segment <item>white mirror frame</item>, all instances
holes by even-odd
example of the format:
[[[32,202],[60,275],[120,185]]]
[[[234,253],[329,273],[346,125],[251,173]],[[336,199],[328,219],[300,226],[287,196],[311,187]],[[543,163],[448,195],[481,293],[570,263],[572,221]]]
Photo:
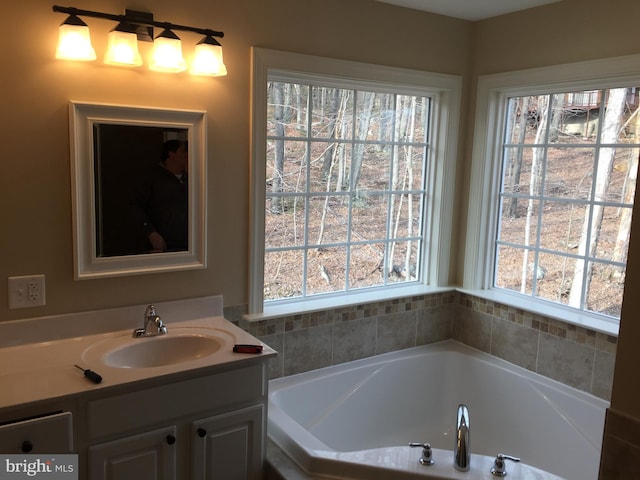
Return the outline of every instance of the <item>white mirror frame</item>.
[[[71,101],[69,106],[73,234],[74,260],[74,276],[77,280],[206,268],[206,111],[199,111],[88,103]],[[189,242],[188,251],[105,257],[98,257],[96,253],[96,211],[93,126],[97,124],[107,124],[188,129],[189,161],[188,191],[189,195]]]

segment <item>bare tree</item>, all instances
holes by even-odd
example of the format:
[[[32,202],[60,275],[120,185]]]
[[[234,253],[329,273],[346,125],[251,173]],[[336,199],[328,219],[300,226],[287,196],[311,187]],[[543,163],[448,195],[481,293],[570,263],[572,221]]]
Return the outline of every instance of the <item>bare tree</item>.
[[[323,162],[322,171],[325,182],[325,192],[331,193],[334,168],[338,164],[338,174],[335,180],[335,192],[340,191],[342,187],[345,165],[343,154],[344,149],[337,145],[336,139],[343,135],[341,130],[345,128],[345,124],[346,111],[350,92],[345,90],[331,89],[329,100],[330,98],[329,124],[330,136],[333,140],[323,153]],[[324,235],[325,223],[330,197],[325,195],[319,228],[317,244],[321,244]]]
[[[411,143],[414,137],[416,104],[414,96],[410,98],[399,96],[397,101],[395,130],[394,137],[396,141],[402,139],[406,141],[407,145],[403,147],[398,146],[394,149],[391,187],[394,191],[406,189],[407,181],[410,176],[412,150]],[[402,211],[404,200],[404,194],[393,193],[391,196],[391,203],[389,221],[392,221],[393,237],[397,237]],[[393,241],[390,246],[389,257],[389,263],[387,266],[387,272],[392,273],[395,267],[393,261],[397,242]],[[405,160],[405,168],[403,172],[400,171],[400,161],[404,157]],[[410,255],[410,249],[408,249],[406,255]],[[409,275],[410,269],[406,269],[407,275]],[[411,224],[411,215],[409,215],[409,221]],[[400,153],[404,151],[404,156]],[[402,172],[402,179],[400,176]]]
[[[283,192],[284,156],[284,141],[282,138],[285,132],[284,123],[284,97],[283,84],[280,82],[272,82],[273,93],[275,133],[279,138],[275,141],[274,164],[274,173],[271,186],[272,192],[278,194]],[[282,196],[276,196],[271,199],[271,213],[284,213],[284,204]]]
[[[612,261],[625,263],[631,226],[632,208],[622,208],[617,236],[612,256]],[[623,203],[632,204],[634,200],[636,186],[639,155],[635,154],[630,156],[627,166],[627,177],[623,197]],[[620,282],[624,281],[623,275],[624,269],[620,268],[614,268],[611,275],[613,279]]]
[[[534,148],[532,158],[529,189],[529,198],[527,207],[524,240],[524,246],[527,247],[531,244],[531,226],[536,203],[535,197],[539,194],[539,185],[540,173],[542,166],[544,151],[542,148]],[[549,116],[549,97],[545,95],[538,98],[537,105],[537,111],[540,116],[536,132],[534,144],[538,145],[542,143],[547,131],[547,124]],[[521,293],[526,293],[526,288],[529,269],[529,249],[524,247],[523,254],[523,260],[521,272],[521,282],[520,287]]]
[[[394,115],[394,100],[395,96],[391,95],[381,95],[379,98],[379,105],[378,105],[380,120],[380,124],[378,130],[378,138],[379,144],[378,149],[382,149],[382,142],[391,135],[388,134],[392,130]]]
[[[373,108],[377,96],[372,92],[358,92],[361,99],[361,112],[357,119],[358,125],[356,132],[358,142],[354,146],[352,156],[353,156],[350,174],[350,188],[354,191],[356,190],[359,180],[364,153],[365,146],[364,142],[367,138],[368,132],[370,126]]]
[[[411,97],[411,107],[410,122],[408,126],[408,141],[409,143],[406,154],[407,160],[406,164],[407,180],[408,188],[413,188],[414,177],[412,157],[413,159],[413,149],[412,142],[414,141],[415,133],[416,107],[416,97]],[[407,209],[408,224],[407,237],[413,237],[413,210],[414,208],[413,195],[409,194],[407,202],[408,202]],[[408,240],[406,249],[404,267],[405,277],[406,281],[411,279],[411,262],[412,242]]]
[[[508,175],[507,180],[510,191],[516,194],[520,181],[523,157],[523,148],[519,146],[524,143],[526,134],[529,112],[529,97],[521,97],[519,100],[520,105],[514,105],[514,108],[520,108],[519,120],[517,124],[514,121],[513,128],[518,127],[515,142],[518,146],[515,158],[511,157],[508,170]],[[509,202],[508,213],[509,218],[517,218],[517,213],[518,197],[512,197]]]
[[[592,257],[596,250],[603,217],[604,206],[596,202],[601,202],[605,197],[610,180],[615,154],[615,148],[603,147],[599,153],[595,175],[595,192],[594,199],[596,203],[586,210],[578,252],[586,257]],[[601,144],[617,143],[621,125],[621,121],[626,99],[627,88],[610,89],[605,109],[602,125]],[[592,271],[592,262],[580,257],[576,262],[573,279],[568,302],[571,306],[580,307],[583,290],[585,299],[588,295]]]
[[[328,175],[329,171],[332,167],[332,162],[334,161],[335,149],[335,140],[336,138],[338,118],[340,114],[341,98],[345,98],[340,95],[341,90],[334,88],[330,89],[322,89],[327,91],[327,111],[323,116],[329,120],[327,124],[328,128],[327,137],[334,141],[325,152],[322,169],[323,176]]]
[[[612,261],[625,263],[631,226],[632,209],[628,208],[621,208],[619,227],[616,240],[612,256]],[[633,149],[627,159],[626,167],[627,169],[627,175],[624,186],[622,202],[626,204],[633,204],[636,189],[638,165],[639,161],[639,149]],[[640,132],[640,106],[633,113],[622,128],[635,121],[634,130],[636,137]],[[613,279],[620,282],[624,281],[624,268],[614,268],[611,274]]]

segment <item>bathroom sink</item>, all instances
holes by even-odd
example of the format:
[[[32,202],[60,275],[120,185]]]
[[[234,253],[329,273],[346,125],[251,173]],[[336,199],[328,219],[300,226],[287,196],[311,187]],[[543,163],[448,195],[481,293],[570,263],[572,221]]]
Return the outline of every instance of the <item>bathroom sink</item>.
[[[147,368],[168,366],[197,361],[213,355],[220,351],[231,350],[235,341],[234,335],[224,330],[204,328],[170,328],[167,334],[145,337],[133,338],[130,331],[105,338],[88,347],[83,353],[83,360],[86,364],[97,366],[101,364],[110,367],[128,369]]]
[[[223,346],[223,342],[215,337],[200,335],[185,334],[172,336],[165,335],[138,339],[128,344],[107,353],[103,358],[104,363],[110,366],[124,368],[143,368],[170,365],[195,360],[215,353]]]

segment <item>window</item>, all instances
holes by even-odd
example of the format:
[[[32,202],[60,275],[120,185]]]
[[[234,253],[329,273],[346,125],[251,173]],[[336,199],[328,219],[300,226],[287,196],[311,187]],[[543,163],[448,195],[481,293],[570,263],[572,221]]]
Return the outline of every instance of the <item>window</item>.
[[[631,217],[640,149],[640,124],[638,120],[638,88],[640,77],[600,78],[592,63],[577,68],[576,81],[571,81],[572,69],[558,67],[484,78],[481,82],[479,108],[486,108],[485,115],[478,114],[479,127],[475,138],[473,171],[483,179],[485,186],[472,182],[471,195],[481,194],[486,201],[484,212],[475,221],[473,200],[470,205],[465,273],[465,285],[492,291],[496,298],[512,303],[522,302],[535,311],[548,314],[558,306],[554,315],[616,334],[621,309]],[[486,261],[482,261],[469,250],[473,238],[484,247]],[[607,67],[623,71],[627,66],[624,60],[610,61]],[[528,86],[527,78],[537,80],[554,79],[553,83],[535,82]],[[567,80],[557,82],[557,75]]]
[[[427,163],[430,155],[428,132],[431,98],[315,85],[308,83],[269,81],[268,92],[264,299],[268,301],[384,286],[399,282],[418,282],[422,275],[421,258],[425,239],[424,217]]]
[[[304,310],[308,301],[331,297],[331,305],[352,303],[355,294],[376,291],[398,296],[447,282],[448,262],[430,262],[448,244],[430,236],[434,225],[450,231],[450,222],[435,210],[452,200],[445,183],[452,180],[451,165],[455,165],[455,137],[450,130],[459,93],[457,78],[323,59],[324,67],[320,73],[312,57],[284,54],[288,60],[297,62],[297,69],[265,68],[259,82],[264,82],[255,99],[254,109],[263,108],[262,112],[255,115],[254,140],[265,147],[253,151],[255,187],[261,182],[261,189],[254,189],[254,250],[261,260],[252,262],[252,295],[255,314],[270,305],[291,305],[295,312]],[[274,60],[268,51],[257,50],[260,60]],[[304,65],[312,70],[299,73]]]

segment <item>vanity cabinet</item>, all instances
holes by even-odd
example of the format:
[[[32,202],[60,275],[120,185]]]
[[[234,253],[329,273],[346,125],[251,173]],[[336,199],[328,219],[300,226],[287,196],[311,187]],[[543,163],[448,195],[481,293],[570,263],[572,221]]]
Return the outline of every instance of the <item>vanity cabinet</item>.
[[[170,480],[177,479],[176,472],[176,426],[172,426],[99,444],[89,448],[89,478],[93,480],[119,480],[123,479],[148,480]]]
[[[265,414],[263,405],[254,405],[240,410],[218,415],[193,422],[191,438],[194,440],[192,446],[192,480],[228,479],[233,480],[255,479],[262,478],[262,449],[263,423]]]
[[[22,420],[17,420],[0,425],[0,452],[4,454],[19,454],[23,453],[34,454],[54,453],[63,454],[72,453],[74,448],[73,441],[72,412],[59,412],[61,413],[47,414]]]
[[[259,340],[224,318],[222,296],[214,296],[155,304],[158,310],[170,323],[167,335],[141,339],[132,338],[131,332],[138,327],[147,306],[143,305],[30,319],[19,322],[0,322],[0,365],[4,366],[0,391],[0,454],[77,454],[78,480],[262,480],[266,443],[268,377],[267,364],[277,353],[266,345],[258,355],[235,352],[233,346],[237,344],[260,344]],[[96,384],[77,369],[79,365],[99,373],[103,380]]]
[[[122,394],[96,399],[87,403],[87,453],[88,477],[92,480],[187,480],[257,480],[262,478],[266,428],[266,398],[267,384],[265,362],[260,362],[249,366],[170,383],[132,390]]]

